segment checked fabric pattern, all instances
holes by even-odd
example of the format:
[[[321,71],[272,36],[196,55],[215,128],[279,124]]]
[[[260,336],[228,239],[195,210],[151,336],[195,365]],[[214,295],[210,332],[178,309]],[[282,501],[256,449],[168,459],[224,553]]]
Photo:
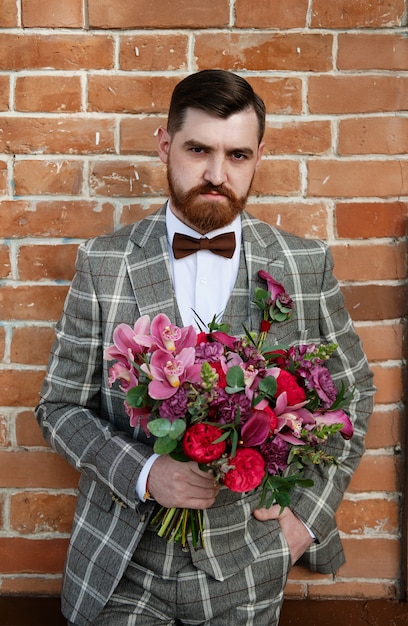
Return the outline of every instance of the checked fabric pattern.
[[[130,561],[150,516],[152,504],[138,502],[135,495],[136,481],[145,461],[152,453],[151,445],[142,433],[130,428],[124,408],[122,391],[108,386],[108,364],[102,358],[103,350],[111,344],[113,330],[118,323],[133,325],[139,315],[165,313],[180,326],[181,321],[170,278],[165,213],[163,209],[141,221],[111,234],[93,239],[80,246],[76,273],[57,330],[37,416],[45,436],[53,448],[81,473],[77,508],[66,562],[62,602],[64,615],[79,626],[95,619],[113,592]],[[315,570],[325,573],[333,572],[345,561],[334,515],[364,449],[364,437],[373,402],[372,376],[350,319],[343,307],[343,298],[332,272],[332,259],[326,245],[319,241],[306,240],[283,232],[244,213],[242,218],[243,236],[238,279],[222,319],[231,324],[232,334],[242,335],[242,326],[258,329],[261,313],[250,303],[256,286],[263,286],[256,273],[262,268],[283,284],[294,301],[295,309],[289,321],[272,325],[268,344],[293,344],[302,342],[337,343],[339,348],[329,363],[334,380],[357,388],[349,408],[356,434],[349,442],[335,437],[330,450],[340,459],[340,467],[318,467],[310,470],[314,483],[313,489],[297,490],[292,499],[294,512],[313,530],[318,541],[304,555],[303,562]],[[263,550],[269,539],[259,522],[248,529],[245,512],[248,507],[227,503],[206,511],[207,550],[192,554],[195,565],[218,580],[224,580]],[[233,530],[224,527],[227,515]],[[230,545],[225,549],[227,532]]]

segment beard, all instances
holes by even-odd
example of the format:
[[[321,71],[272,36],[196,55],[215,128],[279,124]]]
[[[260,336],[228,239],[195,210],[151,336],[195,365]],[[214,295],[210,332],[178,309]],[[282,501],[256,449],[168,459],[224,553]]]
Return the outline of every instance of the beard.
[[[224,227],[231,223],[244,210],[251,186],[245,196],[240,198],[230,190],[223,185],[216,186],[209,182],[192,188],[187,191],[183,191],[176,182],[169,163],[168,163],[167,173],[167,177],[172,205],[181,215],[186,224],[197,230],[198,232],[205,233]],[[213,191],[225,197],[225,201],[213,201],[202,199],[201,194],[209,193]]]

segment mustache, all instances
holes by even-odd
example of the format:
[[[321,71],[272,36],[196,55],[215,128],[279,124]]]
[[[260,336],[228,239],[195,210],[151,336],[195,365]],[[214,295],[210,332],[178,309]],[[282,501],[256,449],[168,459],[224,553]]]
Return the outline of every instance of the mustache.
[[[222,184],[220,185],[214,185],[208,182],[201,185],[197,186],[191,190],[193,194],[197,196],[201,194],[205,194],[207,193],[214,192],[220,195],[223,195],[230,200],[234,201],[238,200],[237,199],[236,195]]]

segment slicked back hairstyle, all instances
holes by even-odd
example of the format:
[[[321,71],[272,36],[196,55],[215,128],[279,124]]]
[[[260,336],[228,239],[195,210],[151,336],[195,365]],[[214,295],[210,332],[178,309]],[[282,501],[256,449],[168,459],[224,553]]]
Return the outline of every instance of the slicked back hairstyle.
[[[259,143],[261,142],[265,128],[265,105],[263,101],[254,91],[248,82],[243,78],[231,72],[224,70],[216,70],[208,69],[190,75],[177,84],[173,92],[169,109],[167,130],[171,136],[180,130],[184,122],[186,111],[189,107],[203,110],[205,112],[225,119],[232,115],[252,108],[257,115],[259,131],[258,136]]]

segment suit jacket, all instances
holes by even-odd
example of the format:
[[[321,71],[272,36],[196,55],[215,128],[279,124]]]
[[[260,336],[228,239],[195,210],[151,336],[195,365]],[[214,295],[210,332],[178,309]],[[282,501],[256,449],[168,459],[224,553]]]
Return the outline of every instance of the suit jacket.
[[[103,350],[111,344],[113,330],[120,322],[132,325],[143,314],[155,315],[162,312],[180,326],[181,321],[170,278],[164,208],[142,221],[105,236],[95,238],[81,245],[78,254],[77,269],[57,330],[37,416],[45,436],[53,448],[81,472],[77,507],[65,568],[62,604],[65,617],[79,625],[95,619],[113,592],[135,550],[151,514],[152,502],[138,502],[134,486],[145,461],[152,453],[152,444],[139,430],[131,428],[123,404],[123,393],[116,387],[109,388],[107,380],[109,364],[103,361]],[[283,285],[294,301],[295,307],[289,321],[272,325],[268,344],[337,343],[339,348],[328,364],[334,379],[356,389],[349,410],[355,429],[354,437],[347,442],[339,435],[333,438],[329,451],[339,458],[340,466],[314,467],[310,471],[315,487],[308,489],[295,489],[290,507],[314,532],[317,540],[303,556],[303,561],[314,570],[325,573],[333,572],[345,561],[335,521],[335,511],[364,450],[364,436],[373,401],[372,376],[344,304],[337,282],[333,276],[331,255],[323,242],[303,239],[279,230],[244,213],[242,219],[243,237],[237,281],[223,317],[235,335],[242,335],[242,325],[255,330],[259,328],[261,313],[251,302],[256,286],[266,287],[257,277],[258,269],[264,269]],[[258,523],[251,514],[259,501],[259,493],[233,494],[224,488],[213,507],[205,512],[206,550],[191,551],[195,565],[219,580],[224,580],[262,553],[274,534],[281,531],[277,522]]]

